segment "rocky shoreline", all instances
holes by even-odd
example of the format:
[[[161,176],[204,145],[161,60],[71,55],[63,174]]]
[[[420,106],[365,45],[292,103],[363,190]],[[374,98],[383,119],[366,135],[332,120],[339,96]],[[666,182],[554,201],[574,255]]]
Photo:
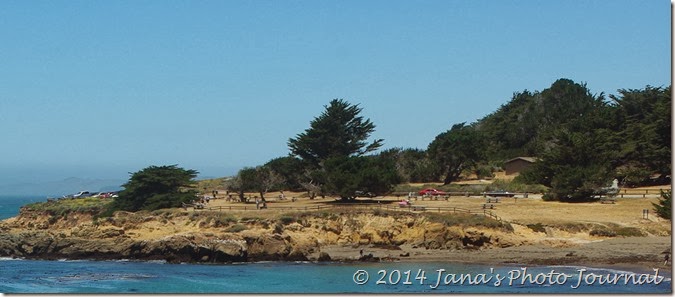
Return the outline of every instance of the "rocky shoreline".
[[[670,237],[593,238],[596,240],[581,240],[577,237],[553,237],[549,234],[539,234],[522,226],[498,223],[485,218],[453,216],[450,222],[446,217],[404,213],[378,213],[348,212],[335,214],[309,213],[267,217],[254,217],[217,213],[191,213],[178,211],[147,213],[117,213],[114,217],[96,220],[89,214],[73,214],[55,219],[47,214],[23,211],[19,216],[0,222],[0,257],[52,260],[61,259],[165,261],[169,263],[223,263],[273,261],[331,261],[342,262],[365,261],[420,261],[506,264],[612,266],[630,266],[648,270],[655,267],[670,271],[670,265],[663,266],[661,252],[670,248]]]

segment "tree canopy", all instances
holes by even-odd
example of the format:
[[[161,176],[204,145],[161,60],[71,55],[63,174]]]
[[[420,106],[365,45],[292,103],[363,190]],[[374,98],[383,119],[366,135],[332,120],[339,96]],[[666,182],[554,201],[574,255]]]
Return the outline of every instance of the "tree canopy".
[[[544,90],[515,92],[509,102],[499,107],[496,111],[473,123],[458,123],[435,137],[425,149],[397,148],[375,153],[384,144],[382,139],[368,141],[376,126],[361,115],[362,109],[341,99],[332,99],[321,114],[312,120],[308,129],[288,140],[289,156],[271,160],[264,166],[282,177],[279,187],[293,189],[304,188],[312,194],[335,194],[345,198],[353,192],[364,190],[369,186],[363,183],[365,171],[375,168],[379,171],[371,178],[370,187],[383,189],[388,188],[376,186],[380,179],[391,181],[387,174],[394,172],[402,182],[442,182],[446,184],[474,174],[479,177],[490,177],[507,160],[522,156],[535,157],[537,161],[531,169],[521,174],[517,181],[544,185],[550,189],[546,199],[574,202],[593,199],[594,191],[605,186],[615,178],[624,186],[636,186],[652,182],[654,174],[661,175],[657,182],[668,183],[671,172],[671,87],[646,87],[642,89],[619,89],[617,95],[592,94],[587,85],[563,78],[557,80]]]
[[[353,105],[341,99],[333,99],[325,108],[323,113],[310,122],[310,128],[299,134],[294,138],[289,139],[288,143],[291,155],[296,156],[303,162],[303,175],[299,176],[286,173],[282,175],[302,179],[296,183],[304,186],[313,196],[317,191],[321,194],[335,194],[346,200],[353,199],[356,191],[366,191],[378,194],[383,194],[389,191],[394,183],[400,180],[393,162],[389,159],[373,158],[364,154],[374,152],[383,145],[383,139],[377,139],[369,143],[368,139],[375,130],[375,125],[369,120],[360,115],[362,109],[357,105]],[[294,161],[287,160],[283,162],[275,161],[276,165],[284,164],[293,165]]]
[[[325,184],[323,188],[325,193],[338,196],[345,200],[352,200],[356,198],[356,191],[368,192],[377,195],[382,195],[388,193],[394,185],[400,183],[400,178],[396,171],[394,163],[389,159],[380,157],[364,156],[355,156],[351,157],[335,157],[327,160],[325,166]]]
[[[672,220],[671,205],[672,207],[672,192],[670,191],[667,192],[661,191],[661,197],[658,204],[652,203],[656,212],[658,216],[665,219]]]
[[[124,189],[119,194],[110,205],[109,214],[118,210],[130,211],[149,210],[154,210],[164,208],[179,207],[184,203],[188,202],[196,198],[196,192],[191,189],[198,172],[194,170],[188,170],[181,168],[176,165],[169,165],[167,166],[150,166],[132,174],[128,182],[123,185]]]
[[[377,150],[382,145],[383,139],[377,139],[370,143],[366,142],[376,127],[369,119],[364,119],[360,114],[362,110],[358,105],[353,105],[341,99],[334,99],[326,106],[324,112],[310,122],[310,128],[299,134],[294,138],[289,139],[288,143],[291,153],[313,166],[318,167],[321,162],[333,157],[358,156]]]
[[[449,130],[438,135],[429,145],[428,149],[429,157],[437,163],[441,171],[439,175],[444,176],[443,181],[445,185],[457,179],[464,170],[471,168],[483,159],[484,154],[483,149],[483,144],[484,140],[473,127],[464,125],[465,123],[456,124]]]

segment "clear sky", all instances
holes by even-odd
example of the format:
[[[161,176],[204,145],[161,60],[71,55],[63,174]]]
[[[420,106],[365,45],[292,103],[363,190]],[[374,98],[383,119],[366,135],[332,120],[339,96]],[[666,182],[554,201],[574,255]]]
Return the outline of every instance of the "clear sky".
[[[593,93],[616,94],[616,90],[670,85],[671,58],[670,1],[542,1],[362,0],[136,1],[11,1],[0,1],[0,183],[48,181],[71,177],[128,179],[130,173],[151,165],[175,165],[200,171],[203,176],[230,176],[243,166],[262,165],[270,159],[288,154],[287,140],[304,130],[331,99],[340,98],[361,106],[364,115],[378,126],[372,137],[385,139],[384,148],[426,148],[433,138],[456,123],[476,121],[509,101],[515,91],[545,89],[560,77],[586,83]]]

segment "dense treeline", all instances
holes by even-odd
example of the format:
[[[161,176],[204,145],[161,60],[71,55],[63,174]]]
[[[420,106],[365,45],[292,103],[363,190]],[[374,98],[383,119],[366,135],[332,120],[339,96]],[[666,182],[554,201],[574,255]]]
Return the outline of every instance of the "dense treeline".
[[[371,121],[360,116],[361,109],[343,100],[332,100],[323,113],[312,121],[308,129],[288,141],[290,155],[271,160],[262,166],[242,169],[229,187],[243,195],[243,191],[256,191],[262,195],[272,189],[306,190],[312,195],[337,195],[346,200],[353,199],[361,193],[383,194],[391,190],[393,184],[401,182],[442,182],[447,184],[472,174],[480,178],[489,177],[502,168],[504,161],[521,156],[535,157],[538,161],[528,170],[519,176],[515,182],[544,185],[550,189],[546,199],[566,201],[583,201],[589,199],[594,191],[606,185],[616,178],[625,186],[639,186],[653,181],[653,175],[660,182],[668,181],[671,169],[671,88],[647,86],[643,89],[619,89],[617,95],[592,94],[586,85],[561,78],[545,90],[532,92],[526,90],[514,93],[512,99],[492,113],[473,123],[457,123],[431,141],[426,149],[396,148],[374,153],[384,144],[382,139],[367,142],[376,127]]]
[[[340,99],[331,100],[323,113],[310,122],[310,128],[288,140],[289,155],[273,159],[261,166],[242,168],[235,178],[228,181],[227,188],[238,193],[240,200],[245,201],[244,192],[257,191],[264,202],[266,192],[274,190],[306,190],[312,199],[317,195],[334,195],[348,201],[360,196],[382,195],[392,191],[394,185],[404,182],[442,182],[447,184],[473,174],[480,178],[489,177],[503,166],[504,161],[520,156],[535,157],[537,161],[515,179],[515,183],[542,185],[549,189],[543,199],[573,202],[592,200],[595,193],[617,178],[623,186],[638,186],[652,182],[669,183],[671,170],[671,86],[665,88],[648,86],[643,89],[620,89],[617,95],[591,94],[587,86],[567,79],[560,79],[541,92],[522,91],[514,94],[511,100],[492,113],[471,124],[458,123],[437,135],[425,150],[410,148],[394,148],[375,153],[383,144],[383,139],[368,141],[377,126],[360,115],[361,108]],[[133,174],[121,193],[102,215],[110,215],[116,210],[137,211],[180,206],[195,199],[194,180],[198,172],[172,166],[151,166]],[[660,203],[653,206],[661,217],[670,218],[671,192],[663,193]]]

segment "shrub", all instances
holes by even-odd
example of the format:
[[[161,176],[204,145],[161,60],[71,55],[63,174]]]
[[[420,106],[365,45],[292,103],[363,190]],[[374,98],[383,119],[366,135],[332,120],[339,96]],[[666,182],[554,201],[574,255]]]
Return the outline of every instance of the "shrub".
[[[237,233],[246,230],[247,228],[245,225],[241,224],[236,224],[232,226],[231,226],[225,230],[226,232]]]
[[[537,224],[530,224],[526,225],[527,227],[536,232],[546,233],[545,226],[540,223],[535,223]]]
[[[64,199],[48,202],[39,202],[26,205],[21,209],[29,211],[42,212],[58,218],[65,217],[70,213],[74,212],[79,213],[86,213],[94,215],[100,214],[109,202],[109,200],[102,200],[97,198],[87,197],[89,198],[68,199]]]
[[[218,216],[214,218],[214,223],[215,227],[225,226],[231,224],[229,223],[233,223],[237,222],[237,219],[231,215],[221,215],[223,216]]]
[[[296,221],[297,220],[293,217],[289,216],[281,216],[279,219],[279,220],[282,224],[287,225],[292,223]]]
[[[283,229],[284,229],[282,224],[280,223],[276,223],[274,229],[273,233],[277,234],[281,234],[283,233]]]
[[[511,232],[515,229],[508,223],[502,222],[482,215],[470,214],[445,214],[427,213],[426,217],[432,222],[442,223],[446,226],[452,226],[479,227],[477,226],[495,229],[499,229]]]
[[[491,178],[495,177],[494,176],[494,174],[492,171],[492,166],[486,165],[481,165],[476,168],[475,173],[478,179]]]
[[[659,199],[659,204],[652,203],[656,212],[659,217],[666,219],[671,220],[672,191],[661,191],[661,196]]]
[[[517,178],[512,181],[496,180],[492,184],[485,186],[485,191],[502,190],[513,192],[541,193],[545,193],[548,188],[542,185],[534,184],[527,184],[523,182],[518,181]]]
[[[643,232],[643,231],[638,228],[632,227],[621,227],[616,230],[616,234],[619,236],[630,237],[643,237],[647,235]]]
[[[613,231],[606,228],[596,228],[598,229],[594,229],[589,232],[589,235],[594,236],[614,237],[617,235],[616,232]]]

